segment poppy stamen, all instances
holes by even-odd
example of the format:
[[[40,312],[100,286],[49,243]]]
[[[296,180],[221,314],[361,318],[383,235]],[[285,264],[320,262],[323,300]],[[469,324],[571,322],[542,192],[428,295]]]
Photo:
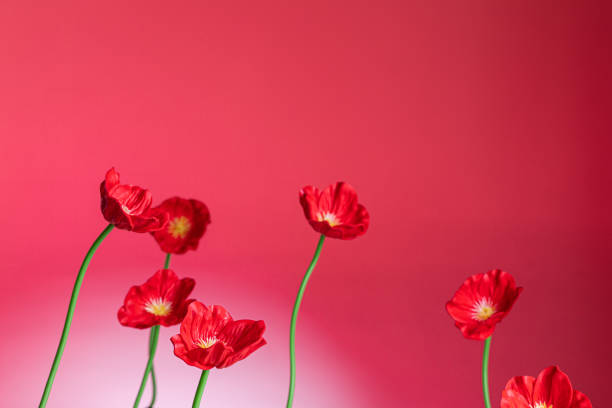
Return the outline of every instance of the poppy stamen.
[[[204,349],[207,349],[211,347],[219,341],[216,337],[213,336],[209,336],[204,338],[199,338],[197,342],[196,343],[197,346]]]
[[[330,212],[322,212],[317,214],[317,220],[320,222],[326,222],[328,223],[330,227],[334,227],[340,225],[341,223],[337,216],[334,214]]]
[[[152,298],[146,303],[145,308],[146,311],[156,316],[166,316],[170,314],[172,310],[172,303],[165,300],[161,298]]]
[[[168,232],[175,238],[179,238],[184,239],[191,228],[191,223],[189,219],[184,216],[179,216],[181,217],[176,217],[169,221],[168,226]]]
[[[482,298],[475,303],[472,309],[472,316],[475,320],[480,321],[484,321],[490,318],[496,311],[496,306],[490,298]],[[539,407],[532,407],[535,408],[541,408]]]

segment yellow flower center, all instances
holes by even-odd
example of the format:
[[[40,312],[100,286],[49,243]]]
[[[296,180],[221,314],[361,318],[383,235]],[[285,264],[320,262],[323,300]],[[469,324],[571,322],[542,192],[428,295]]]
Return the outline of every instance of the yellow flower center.
[[[148,312],[153,314],[157,316],[167,316],[172,310],[172,303],[165,300],[161,298],[153,298],[148,301],[145,305],[145,310]]]
[[[191,228],[191,223],[189,219],[184,216],[179,216],[181,217],[176,217],[169,221],[168,226],[168,232],[175,238],[179,238],[184,239]]]
[[[472,316],[475,320],[480,321],[484,321],[490,318],[496,311],[496,306],[490,298],[482,298],[477,302],[475,303],[472,309]]]
[[[208,336],[210,337],[203,338],[199,338],[197,342],[196,343],[197,346],[204,349],[207,349],[211,347],[219,341],[216,337],[212,336]]]
[[[553,405],[548,405],[544,402],[537,402],[533,405],[530,405],[530,408],[553,408]]]
[[[335,214],[328,212],[324,212],[322,213],[318,213],[317,216],[317,220],[320,222],[324,222],[324,221],[328,223],[330,227],[334,227],[338,225],[340,225],[340,221],[336,216]]]

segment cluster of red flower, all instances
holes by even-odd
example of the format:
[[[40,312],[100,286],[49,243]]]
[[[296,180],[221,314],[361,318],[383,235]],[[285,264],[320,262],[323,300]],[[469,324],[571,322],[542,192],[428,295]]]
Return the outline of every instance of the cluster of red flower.
[[[203,370],[192,406],[198,408],[210,369],[227,367],[245,358],[266,343],[263,337],[265,326],[264,321],[242,320],[234,321],[225,308],[217,305],[209,307],[193,299],[188,299],[196,283],[192,278],[180,278],[169,268],[170,254],[180,254],[196,249],[210,222],[210,214],[205,204],[197,200],[174,197],[153,208],[150,191],[136,186],[120,184],[119,174],[111,168],[100,186],[102,212],[109,225],[93,244],[84,261],[76,281],[58,350],[39,407],[45,407],[64,348],[81,283],[88,264],[97,247],[114,227],[141,233],[151,233],[166,255],[166,265],[143,284],[130,289],[117,316],[122,325],[142,329],[151,328],[148,362],[134,406],[138,406],[149,375],[153,380],[153,405],[155,397],[155,386],[153,362],[159,334],[159,327],[180,324],[179,332],[170,339],[174,346],[174,354],[188,364]],[[358,237],[368,230],[370,219],[368,212],[358,201],[356,191],[346,183],[338,182],[322,190],[309,186],[302,188],[299,197],[304,213],[312,228],[321,235],[312,260],[301,283],[293,310],[290,333],[290,361],[291,371],[287,408],[292,406],[295,384],[295,332],[299,307],[309,278],[316,264],[326,237],[348,240]],[[500,270],[493,270],[483,274],[475,275],[467,279],[445,307],[464,336],[469,339],[484,340],[483,369],[483,391],[486,408],[491,408],[488,386],[488,364],[491,336],[496,326],[509,312],[522,291],[510,274]],[[585,395],[573,389],[568,377],[555,365],[543,370],[537,378],[525,376],[511,378],[502,393],[501,408],[592,408],[591,402]]]
[[[127,294],[123,305],[118,312],[118,319],[122,325],[141,329],[152,328],[149,360],[134,406],[138,406],[149,374],[153,369],[153,358],[158,336],[158,327],[180,325],[180,333],[171,338],[175,355],[188,364],[204,370],[203,374],[204,381],[210,369],[227,367],[243,359],[267,342],[262,338],[265,327],[264,321],[243,320],[235,321],[224,307],[216,305],[208,307],[193,299],[187,299],[196,284],[192,278],[179,279],[175,272],[168,268],[169,258],[167,258],[166,267],[158,271],[142,285],[132,287]],[[136,186],[120,184],[118,172],[111,168],[101,186],[101,202],[102,212],[106,220],[117,228],[138,232],[150,232],[166,254],[180,254],[196,249],[210,222],[210,214],[206,205],[198,200],[175,197],[166,200],[157,207],[152,207],[151,192]]]
[[[173,270],[162,269],[157,272],[142,285],[132,287],[125,298],[124,305],[119,309],[118,318],[122,325],[141,329],[150,328],[159,325],[167,327],[181,323],[180,333],[170,338],[175,347],[175,355],[190,365],[206,370],[213,368],[225,368],[244,358],[266,343],[262,336],[266,326],[263,321],[242,320],[234,321],[228,311],[221,306],[215,305],[208,307],[193,299],[187,299],[196,282],[190,278],[179,279]]]
[[[488,356],[491,337],[496,326],[510,311],[522,290],[521,286],[516,288],[515,280],[509,273],[499,270],[493,270],[486,273],[474,275],[467,279],[457,291],[452,299],[446,304],[446,308],[451,317],[455,320],[455,324],[466,338],[485,341],[485,351],[483,359],[483,390],[486,408],[491,407],[488,388]],[[502,394],[501,408],[592,408],[591,402],[585,395],[573,388],[567,375],[556,366],[552,366],[545,369],[535,378],[528,376],[518,376],[511,379],[507,384]]]
[[[215,305],[209,307],[189,297],[196,283],[192,278],[180,278],[169,268],[170,254],[180,254],[196,249],[210,222],[210,214],[205,204],[197,200],[173,197],[152,208],[152,196],[149,191],[137,186],[121,184],[118,172],[111,167],[100,187],[102,214],[109,224],[94,243],[87,255],[77,277],[59,347],[39,407],[45,407],[65,345],[81,283],[90,260],[98,246],[113,228],[142,233],[150,233],[167,255],[165,265],[143,284],[130,288],[118,313],[120,325],[141,329],[151,329],[148,361],[134,405],[138,408],[148,377],[153,380],[153,397],[150,407],[155,403],[156,387],[153,363],[161,326],[172,326],[180,324],[179,332],[170,339],[174,346],[174,354],[188,364],[203,370],[192,406],[198,408],[210,369],[227,367],[245,358],[266,343],[263,337],[265,326],[264,321],[242,320],[235,321],[224,307]],[[309,223],[321,236],[315,255],[300,288],[293,313],[290,336],[291,354],[291,369],[290,390],[287,407],[292,405],[295,377],[294,342],[297,313],[308,278],[316,263],[325,237],[344,239],[352,239],[365,233],[369,225],[369,213],[358,201],[354,189],[346,183],[338,182],[321,191],[309,185],[300,191],[300,202]]]

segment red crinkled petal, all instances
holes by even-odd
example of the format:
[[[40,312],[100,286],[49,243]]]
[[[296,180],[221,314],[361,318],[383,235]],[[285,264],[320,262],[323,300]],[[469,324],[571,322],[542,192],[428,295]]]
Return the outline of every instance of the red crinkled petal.
[[[502,393],[502,398],[500,406],[502,408],[532,408],[532,406],[525,401],[523,396],[512,390],[503,390]]]
[[[492,285],[489,285],[490,289],[490,295],[493,301],[498,307],[498,311],[505,312],[509,312],[522,290],[522,287],[517,288],[515,282],[514,277],[510,274],[501,270],[493,270],[486,273],[485,277],[491,281]]]
[[[532,398],[535,381],[535,378],[530,376],[518,376],[513,378],[507,383],[505,388],[502,393],[501,408],[530,408],[531,404],[533,403]]]
[[[170,338],[172,339],[170,339],[174,347],[174,354],[178,357],[182,359],[187,354],[188,350],[187,344],[184,340],[180,333],[175,335]]]
[[[262,337],[265,330],[265,323],[262,321],[256,321],[245,319],[242,320],[234,321],[228,323],[223,330],[219,338],[234,349],[236,352],[256,342]]]
[[[469,277],[461,286],[457,291],[451,300],[447,302],[446,307],[447,311],[454,320],[458,323],[476,323],[473,318],[473,311],[472,311],[474,303],[478,300],[471,290],[471,284],[473,277]]]
[[[173,336],[171,340],[174,345],[174,352],[176,356],[182,359],[188,364],[206,370],[213,367],[224,368],[246,357],[258,348],[264,345],[265,341],[262,337],[265,326],[264,322],[248,320],[233,321],[229,313],[221,306],[216,305],[208,307],[197,301],[191,304],[180,328],[180,334]],[[209,347],[200,347],[200,343],[213,338],[216,342]]]
[[[175,325],[181,322],[185,316],[189,304],[195,300],[187,298],[195,286],[195,281],[190,278],[179,279],[177,275],[171,270],[167,269],[163,269],[158,271],[142,285],[132,287],[126,296],[123,306],[119,309],[118,316],[119,320],[122,325],[136,328],[147,328],[157,325],[170,326]],[[148,301],[159,298],[169,302],[173,305],[169,314],[165,316],[157,316],[147,311],[146,306]]]
[[[223,329],[228,323],[232,321],[231,315],[221,306],[216,305],[209,307],[199,302],[195,301],[189,305],[187,313],[180,327],[180,334],[173,337],[172,341],[175,346],[175,354],[189,364],[205,370],[212,368],[224,360],[231,350],[221,342],[215,343],[212,347],[206,348],[201,348],[197,344],[200,340],[204,340],[212,337],[217,339]]]
[[[175,325],[181,322],[186,315],[189,305],[196,299],[187,299],[195,285],[195,280],[191,278],[186,278],[173,280],[169,277],[168,281],[160,283],[161,292],[159,296],[172,302],[172,312],[168,315],[160,318],[160,324],[167,327]],[[162,272],[167,271],[173,274],[175,273],[170,270],[162,270]]]
[[[521,292],[523,288],[516,288],[514,279],[510,274],[500,270],[493,270],[483,274],[474,275],[465,280],[451,300],[446,305],[447,312],[455,320],[455,324],[467,339],[483,340],[492,335],[495,327],[508,313]],[[473,319],[473,308],[476,302],[484,298],[490,299],[496,307],[496,312],[483,322]]]
[[[358,201],[357,194],[354,188],[345,182],[338,182],[327,187],[321,194],[319,201],[319,209],[323,211],[330,212],[336,215],[342,223],[347,223],[351,221],[358,206]]]
[[[300,203],[303,209],[306,218],[310,221],[317,219],[317,215],[319,211],[318,203],[319,203],[320,192],[317,187],[311,186],[305,186],[300,192]]]
[[[194,217],[194,221],[192,230],[190,231],[190,235],[191,239],[189,241],[190,249],[196,250],[198,246],[199,241],[206,231],[207,226],[211,223],[211,219],[209,209],[203,202],[193,199],[188,200],[192,205]]]
[[[226,325],[233,320],[231,316],[227,310],[221,306],[215,305],[208,307],[200,302],[195,301],[189,305],[186,316],[181,324],[180,333],[183,339],[190,349],[197,346],[189,346],[198,342],[199,339],[204,339],[208,337],[217,337]]]
[[[573,390],[569,378],[556,366],[552,366],[543,370],[539,375],[537,379],[528,376],[516,377],[512,378],[507,384],[502,394],[501,408],[530,408],[539,403],[543,403],[547,406],[552,406],[556,408],[592,408],[590,400],[581,392]]]
[[[556,408],[570,408],[573,395],[573,390],[568,376],[564,373],[556,366],[552,366],[543,370],[538,376],[535,382],[533,396],[534,403],[543,402]]]
[[[233,351],[227,357],[217,368],[225,368],[245,358],[259,348],[267,343],[263,338],[263,333],[265,330],[265,324],[263,321],[243,320],[229,322],[221,334],[220,340],[226,343]]]
[[[167,220],[167,216],[161,212],[151,210],[152,198],[151,193],[147,190],[137,186],[119,184],[119,173],[112,167],[107,173],[105,179],[100,185],[101,201],[101,208],[104,218],[115,227],[136,232],[149,232],[158,230],[164,227]]]
[[[118,318],[121,325],[135,328],[144,329],[152,327],[158,324],[159,320],[157,316],[145,311],[145,303],[146,295],[141,286],[133,286],[128,292],[125,299],[124,304],[118,311]]]
[[[186,217],[189,221],[191,226],[184,238],[180,237],[174,237],[169,230],[169,225],[165,228],[152,233],[162,250],[167,253],[182,254],[189,250],[196,250],[200,240],[204,234],[207,226],[210,222],[210,214],[208,209],[205,204],[200,201],[193,199],[188,200],[178,197],[173,197],[162,202],[156,209],[167,213],[169,221],[182,216]]]
[[[363,234],[367,231],[370,220],[369,214],[363,205],[358,203],[357,195],[353,187],[343,182],[338,182],[327,187],[325,190],[321,191],[312,186],[306,186],[300,192],[300,201],[305,215],[308,221],[314,230],[328,237],[342,239],[346,240],[355,238]],[[331,213],[339,221],[338,225],[332,226],[326,221],[319,221],[319,214]]]
[[[199,368],[203,370],[208,370],[217,366],[221,361],[225,360],[226,356],[231,352],[231,349],[227,348],[223,343],[219,342],[208,348],[194,347],[186,342],[180,334],[177,334],[170,339],[174,346],[174,354],[188,364]]]
[[[104,181],[101,185],[101,210],[106,221],[120,229],[132,230],[133,226],[131,219],[125,213],[121,207],[121,204],[107,194]]]
[[[150,209],[144,212],[141,216],[135,217],[131,217],[132,221],[132,231],[135,232],[144,233],[157,231],[163,229],[166,225],[168,221],[168,214],[162,211],[155,209]]]
[[[252,353],[267,343],[264,338],[260,338],[257,342],[250,345],[249,347],[245,348],[238,352],[234,352],[230,354],[225,358],[223,362],[218,365],[217,368],[225,368],[232,365],[237,362],[246,358]]]
[[[570,408],[592,408],[592,404],[588,397],[584,394],[581,392],[574,390],[572,401]]]
[[[465,324],[457,323],[455,324],[461,331],[465,338],[473,340],[478,340],[480,341],[485,340],[492,335],[495,329],[495,324],[490,322],[489,322],[490,319],[485,322],[480,323],[476,322],[469,324]]]
[[[113,199],[122,206],[122,210],[129,216],[136,217],[143,214],[147,210],[149,209],[152,203],[152,196],[149,191],[140,187],[131,185],[116,185],[110,190],[108,190],[109,197]]]
[[[120,183],[120,176],[118,172],[116,171],[114,167],[112,167],[112,168],[108,170],[105,176],[104,184],[103,184],[107,191],[110,191],[112,188]]]
[[[192,361],[194,366],[198,367],[204,370],[214,368],[214,367],[221,368],[223,363],[232,353],[231,347],[229,347],[221,342],[217,342],[213,346],[206,348],[197,347],[188,351],[186,360]]]

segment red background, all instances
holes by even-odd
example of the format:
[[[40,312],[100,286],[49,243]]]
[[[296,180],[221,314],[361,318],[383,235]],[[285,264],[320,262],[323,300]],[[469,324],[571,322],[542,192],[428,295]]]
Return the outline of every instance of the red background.
[[[525,289],[511,314],[497,327],[492,346],[491,377],[494,406],[498,405],[502,387],[512,375],[535,375],[547,365],[558,364],[598,407],[606,406],[610,363],[611,204],[610,137],[611,80],[610,3],[605,1],[287,2],[168,2],[164,1],[40,2],[5,0],[0,6],[0,167],[2,236],[0,386],[3,407],[36,406],[58,341],[73,280],[87,248],[105,225],[99,211],[98,185],[109,166],[116,166],[125,182],[150,188],[157,203],[172,195],[200,198],[210,206],[213,222],[198,251],[171,260],[177,274],[197,278],[195,296],[207,303],[222,303],[238,318],[266,319],[268,345],[241,363],[210,375],[203,407],[283,407],[288,379],[288,330],[291,305],[318,238],[303,218],[297,199],[298,189],[307,183],[323,186],[340,179],[354,184],[373,219],[369,233],[355,241],[327,241],[305,297],[298,326],[298,381],[295,407],[472,407],[481,405],[480,372],[481,343],[462,339],[443,306],[466,277],[496,267],[510,271]],[[115,230],[97,253],[86,276],[69,341],[48,407],[130,407],[145,365],[147,332],[120,327],[115,315],[130,285],[141,283],[163,263],[163,256],[150,236]],[[160,407],[190,406],[199,372],[171,355],[169,338],[178,328],[162,329],[157,359]]]

